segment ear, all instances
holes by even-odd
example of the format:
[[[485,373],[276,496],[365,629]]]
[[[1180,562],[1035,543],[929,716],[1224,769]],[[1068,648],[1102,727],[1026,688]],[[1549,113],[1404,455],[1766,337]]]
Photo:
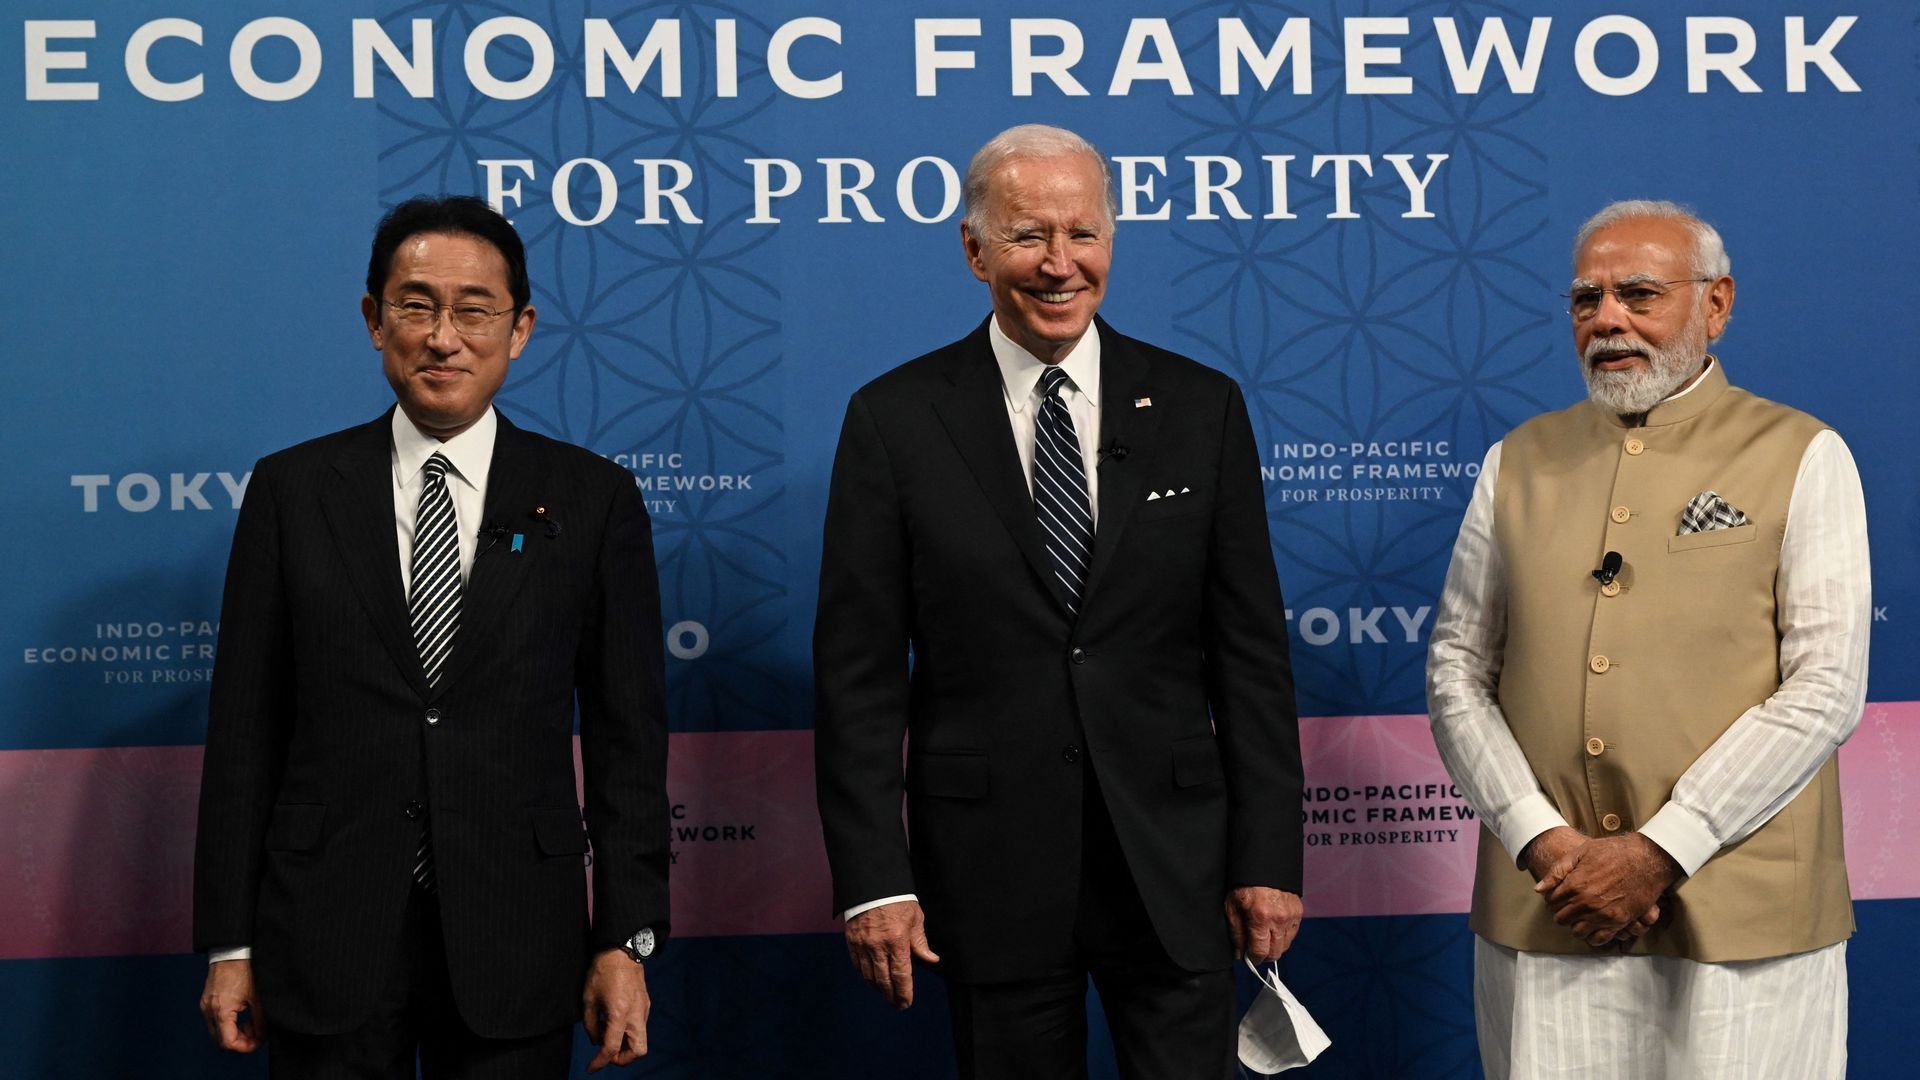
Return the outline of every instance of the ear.
[[[1709,340],[1717,339],[1724,331],[1734,304],[1736,290],[1734,278],[1729,275],[1723,275],[1708,284],[1703,301]]]
[[[970,270],[977,279],[983,282],[988,280],[986,266],[983,256],[981,243],[969,229],[967,221],[963,218],[960,223],[960,231],[963,247],[963,252]]]
[[[517,360],[529,339],[537,317],[537,310],[530,304],[521,309],[515,319],[510,338],[509,349],[509,361]]]
[[[382,338],[381,305],[371,294],[363,295],[361,308],[373,348],[379,350],[383,348]]]

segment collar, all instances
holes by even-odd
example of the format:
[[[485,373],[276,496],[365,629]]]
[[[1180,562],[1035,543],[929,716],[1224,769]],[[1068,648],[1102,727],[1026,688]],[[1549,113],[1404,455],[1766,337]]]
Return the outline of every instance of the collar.
[[[1000,327],[997,313],[988,319],[990,345],[999,368],[1008,405],[1016,413],[1025,412],[1034,402],[1035,389],[1042,372],[1048,365],[1014,342]],[[1095,323],[1090,323],[1088,329],[1059,363],[1075,387],[1087,400],[1089,406],[1097,410],[1100,402],[1100,338]]]
[[[451,472],[478,492],[486,489],[498,427],[498,416],[491,407],[467,430],[444,442],[423,433],[407,418],[403,410],[397,407],[392,411],[391,425],[395,481],[403,487],[410,483],[435,452],[445,454],[451,466]]]
[[[1614,425],[1623,428],[1636,426],[1653,427],[1670,425],[1692,419],[1707,411],[1730,386],[1722,364],[1713,354],[1708,354],[1706,370],[1688,386],[1656,404],[1638,425],[1631,423],[1634,417],[1623,417],[1609,411],[1601,410]]]

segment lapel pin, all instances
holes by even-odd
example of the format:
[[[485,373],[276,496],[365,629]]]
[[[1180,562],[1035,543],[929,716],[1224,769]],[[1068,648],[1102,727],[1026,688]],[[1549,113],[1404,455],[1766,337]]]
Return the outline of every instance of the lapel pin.
[[[1134,407],[1137,409],[1151,407],[1152,403],[1151,397],[1139,397],[1134,400]]]
[[[518,533],[514,533],[511,538],[511,544],[510,548],[511,552],[517,554],[522,552],[524,543],[524,534]]]

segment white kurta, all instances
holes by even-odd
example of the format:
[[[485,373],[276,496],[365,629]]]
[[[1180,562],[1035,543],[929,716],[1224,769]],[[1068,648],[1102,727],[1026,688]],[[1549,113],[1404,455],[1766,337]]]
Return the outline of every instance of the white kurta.
[[[1477,940],[1475,1000],[1483,1062],[1490,1077],[1612,1077],[1653,1080],[1705,1077],[1838,1077],[1844,1074],[1846,1022],[1845,943],[1788,957],[1714,965],[1674,958],[1524,954]],[[1810,442],[1799,467],[1781,549],[1779,606],[1781,688],[1744,714],[1683,773],[1666,805],[1641,829],[1690,875],[1720,850],[1760,827],[1801,791],[1857,724],[1865,698],[1870,612],[1870,580],[1863,495],[1853,458],[1838,435],[1824,430]],[[1505,569],[1493,535],[1493,500],[1502,447],[1490,447],[1463,522],[1434,625],[1428,662],[1428,695],[1436,743],[1448,770],[1487,826],[1515,859],[1534,836],[1566,823],[1541,789],[1500,710],[1496,696],[1506,633]]]

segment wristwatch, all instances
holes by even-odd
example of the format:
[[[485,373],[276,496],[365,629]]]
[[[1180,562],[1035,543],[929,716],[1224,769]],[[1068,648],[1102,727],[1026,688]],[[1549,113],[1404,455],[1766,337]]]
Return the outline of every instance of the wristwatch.
[[[652,928],[642,928],[619,947],[636,963],[643,963],[654,954],[656,947],[656,937]]]

